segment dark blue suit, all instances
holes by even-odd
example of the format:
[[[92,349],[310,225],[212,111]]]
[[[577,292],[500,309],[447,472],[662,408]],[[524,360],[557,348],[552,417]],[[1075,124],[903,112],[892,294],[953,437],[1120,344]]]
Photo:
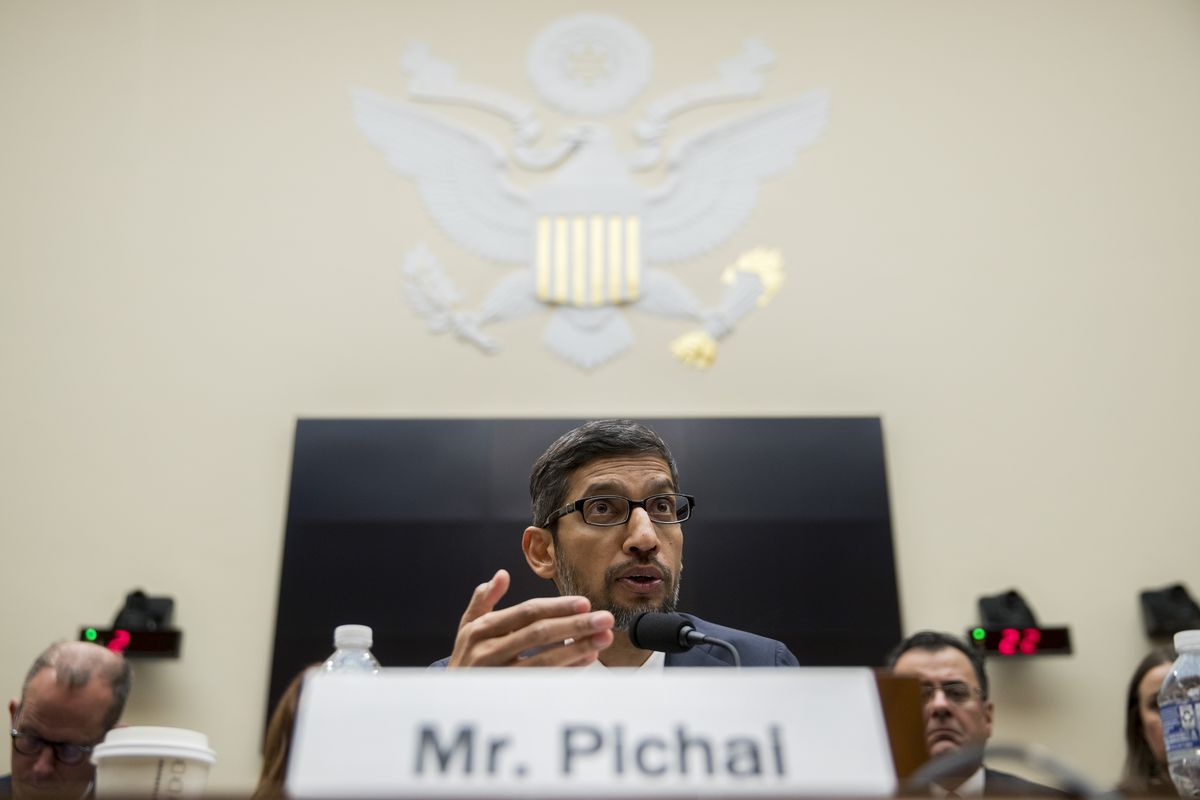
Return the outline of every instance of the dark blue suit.
[[[781,642],[738,630],[714,624],[688,614],[681,614],[699,631],[730,643],[737,649],[743,666],[764,667],[799,666],[796,656]],[[682,653],[667,653],[664,664],[668,667],[709,667],[732,666],[732,658],[726,649],[714,645],[702,644]]]
[[[710,623],[692,615],[683,614],[698,631],[728,642],[737,649],[743,666],[752,667],[798,667],[797,657],[781,642],[738,630]],[[723,647],[707,644],[702,644],[682,653],[668,653],[665,657],[665,667],[732,667],[732,657]],[[446,667],[448,657],[433,663],[432,667]]]

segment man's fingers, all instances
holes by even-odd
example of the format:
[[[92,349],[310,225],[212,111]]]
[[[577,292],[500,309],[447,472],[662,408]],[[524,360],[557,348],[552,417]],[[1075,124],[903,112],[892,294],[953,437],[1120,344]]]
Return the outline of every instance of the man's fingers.
[[[495,574],[492,579],[478,586],[473,593],[470,601],[460,621],[460,628],[468,623],[493,610],[496,604],[506,592],[510,583],[510,577],[506,570],[500,569]]]
[[[599,650],[611,644],[614,619],[609,611],[597,611],[568,617],[541,619],[505,635],[489,639],[485,647],[494,663],[563,665],[572,660],[556,653],[561,650],[575,648],[579,658],[587,652],[588,643],[600,635],[595,641]],[[536,657],[543,652],[549,654],[540,660]],[[564,646],[568,640],[573,643]]]
[[[600,652],[612,644],[613,634],[611,630],[605,630],[597,633],[574,640],[556,647],[549,648],[530,656],[519,658],[516,663],[522,666],[565,667],[585,666],[596,660]]]
[[[493,666],[526,664],[526,657],[534,656],[543,650],[554,651],[563,649],[563,642],[569,640],[581,644],[574,659],[585,656],[588,648],[581,646],[597,634],[604,634],[596,643],[601,649],[611,644],[613,617],[609,611],[574,613],[569,616],[556,616],[563,611],[589,607],[586,598],[540,598],[526,602],[533,610],[533,622],[515,629],[511,627],[514,620],[530,619],[530,608],[522,609],[519,613],[513,614],[515,608],[487,614],[461,628],[451,662],[452,666]],[[565,653],[535,660],[529,663],[563,665],[572,660]]]
[[[473,627],[477,635],[489,638],[509,634],[525,628],[537,626],[544,621],[561,620],[584,614],[590,610],[590,602],[585,598],[577,596],[566,596],[550,598],[535,598],[502,610],[489,612],[476,618]],[[564,630],[559,640],[573,635],[571,630]],[[535,642],[529,646],[548,643],[554,639],[549,638],[542,642]],[[587,629],[576,629],[582,634]],[[555,634],[548,632],[551,637]]]
[[[609,611],[590,612],[591,604],[587,598],[578,596],[532,599],[503,610],[495,610],[496,605],[510,587],[510,577],[506,570],[498,570],[491,580],[476,587],[462,616],[449,666],[481,666],[524,665],[564,666],[590,663],[598,652],[612,644],[615,620]]]

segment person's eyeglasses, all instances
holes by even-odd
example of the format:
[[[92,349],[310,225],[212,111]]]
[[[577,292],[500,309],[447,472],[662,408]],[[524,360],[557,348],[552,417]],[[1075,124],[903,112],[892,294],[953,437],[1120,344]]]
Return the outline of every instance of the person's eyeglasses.
[[[922,682],[920,686],[920,695],[922,703],[927,703],[932,700],[938,690],[942,691],[948,701],[956,705],[964,705],[977,695],[982,698],[982,691],[963,682],[953,681],[939,684]]]
[[[67,765],[73,765],[81,763],[89,755],[93,748],[91,745],[82,745],[74,743],[51,741],[30,733],[24,733],[12,728],[11,733],[14,749],[19,753],[30,756],[38,756],[48,746],[53,748],[56,759],[60,762]]]
[[[623,524],[629,520],[634,508],[643,508],[653,522],[663,524],[680,523],[688,519],[695,504],[695,498],[689,495],[671,493],[654,495],[638,501],[621,496],[595,496],[582,498],[551,513],[542,527],[547,527],[563,516],[579,511],[585,523],[596,526],[614,526]]]

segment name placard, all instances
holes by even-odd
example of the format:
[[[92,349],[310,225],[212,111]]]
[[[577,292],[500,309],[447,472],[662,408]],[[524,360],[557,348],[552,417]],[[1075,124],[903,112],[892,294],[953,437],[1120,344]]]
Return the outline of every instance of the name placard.
[[[673,669],[646,674],[631,670],[525,669],[428,670],[387,668],[378,676],[309,675],[302,692],[286,785],[292,798],[479,797],[793,795],[892,795],[895,781],[885,725],[872,673],[866,669]]]

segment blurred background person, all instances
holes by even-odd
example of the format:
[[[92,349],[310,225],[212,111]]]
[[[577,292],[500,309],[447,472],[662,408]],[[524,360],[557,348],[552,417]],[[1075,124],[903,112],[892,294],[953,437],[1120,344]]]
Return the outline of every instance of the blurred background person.
[[[252,796],[252,800],[277,800],[284,797],[283,786],[289,760],[295,720],[302,686],[307,673],[320,664],[314,664],[295,675],[280,697],[270,718],[264,742],[262,767],[258,783]]]
[[[1128,686],[1126,701],[1125,728],[1126,757],[1118,790],[1123,793],[1137,795],[1175,795],[1176,791],[1168,773],[1164,740],[1158,704],[1158,693],[1177,655],[1172,647],[1161,647],[1152,651],[1143,658],[1135,670]]]
[[[1065,792],[984,765],[983,751],[993,732],[994,704],[989,695],[989,683],[981,654],[952,633],[924,630],[907,637],[888,655],[887,662],[896,676],[915,678],[920,682],[927,753],[931,758],[960,756],[971,757],[952,773],[944,774],[929,786],[929,794],[937,798],[1020,797],[1065,797]]]
[[[91,794],[95,770],[90,758],[91,751],[118,722],[131,689],[131,669],[123,657],[101,646],[86,642],[60,642],[50,646],[37,658],[26,675],[19,698],[10,702],[12,750],[12,775],[0,777],[0,797],[16,800],[40,800],[44,798],[82,798]]]

